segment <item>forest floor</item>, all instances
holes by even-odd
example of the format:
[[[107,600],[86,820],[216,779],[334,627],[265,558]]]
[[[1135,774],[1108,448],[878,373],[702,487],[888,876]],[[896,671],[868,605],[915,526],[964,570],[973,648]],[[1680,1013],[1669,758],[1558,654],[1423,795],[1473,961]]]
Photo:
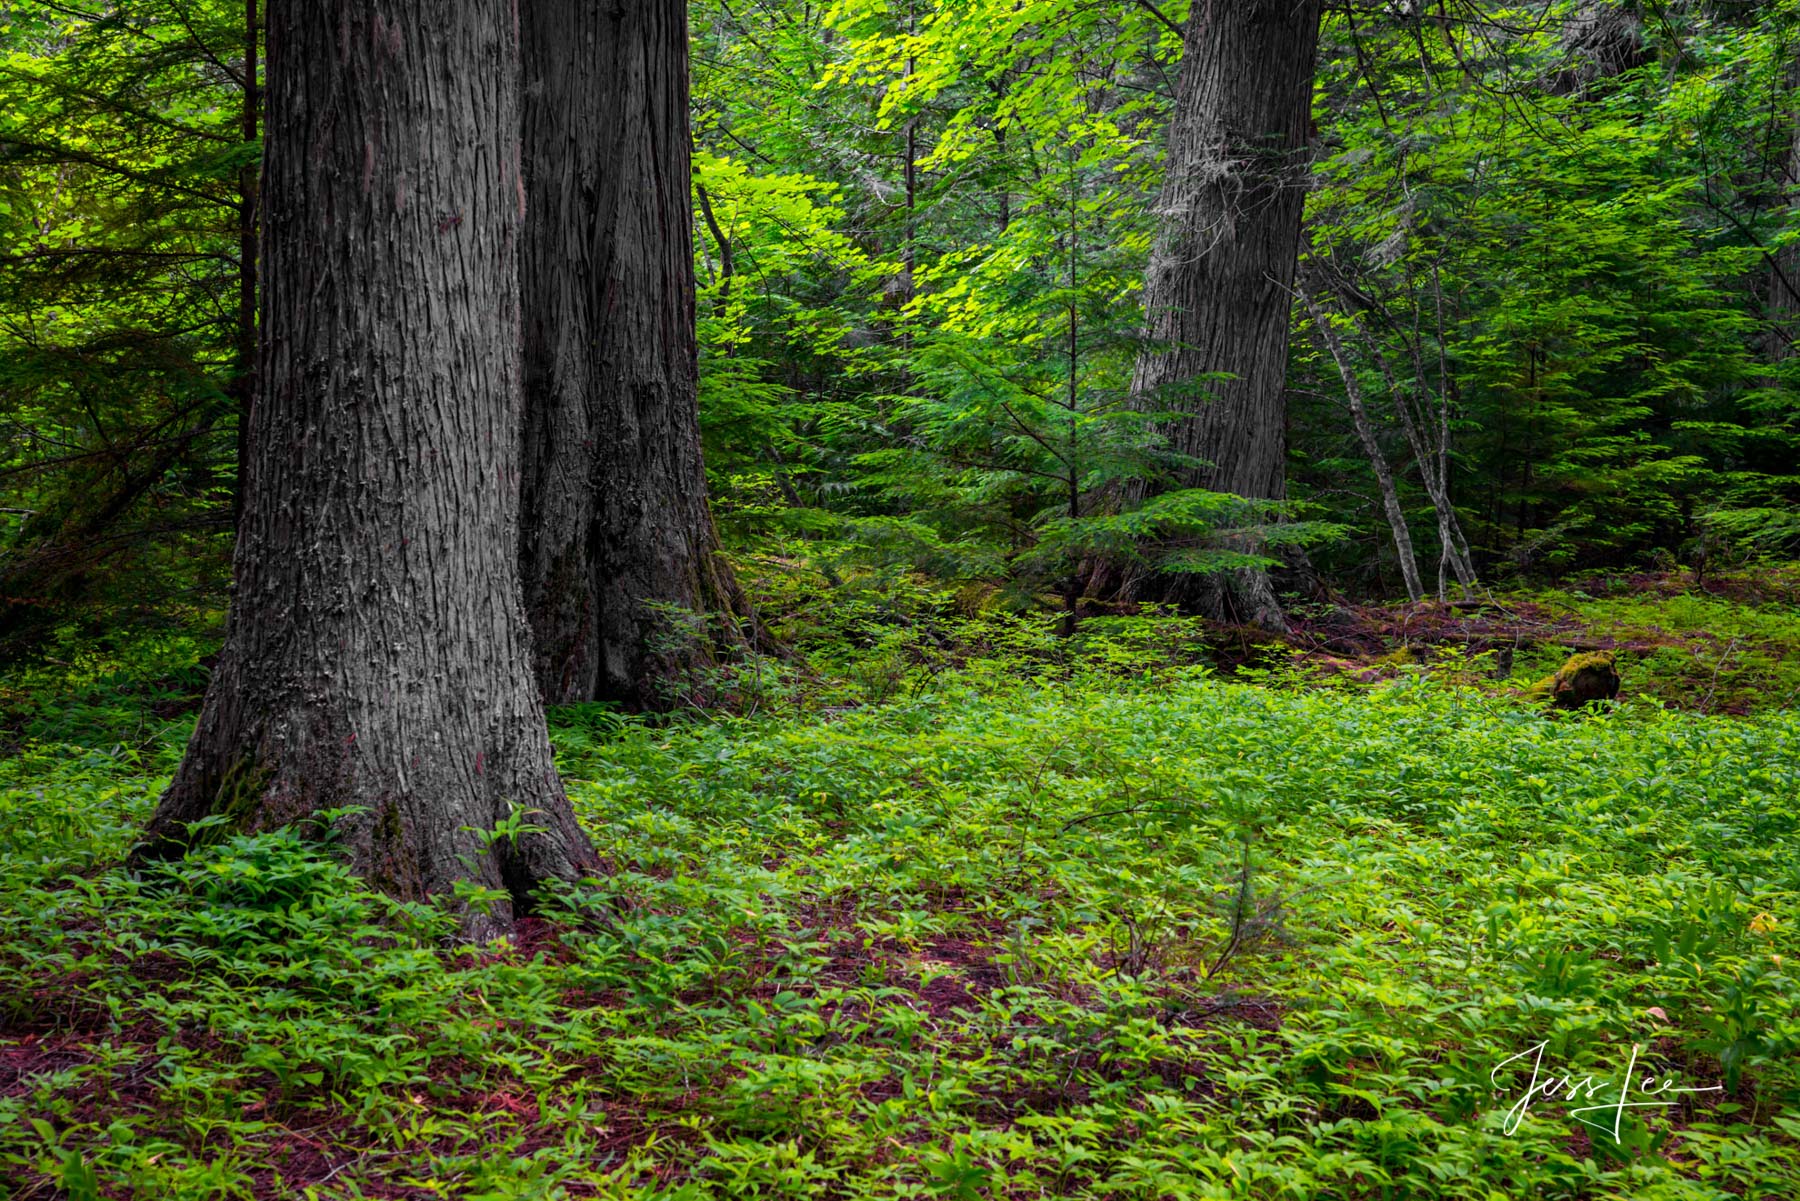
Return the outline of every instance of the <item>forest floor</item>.
[[[1342,673],[1367,684],[1392,678],[1420,665],[1472,684],[1486,677],[1505,689],[1550,675],[1572,652],[1613,652],[1630,693],[1698,712],[1739,714],[1800,705],[1800,572],[1790,569],[1698,581],[1688,572],[1633,573],[1594,577],[1564,589],[1496,593],[1477,600],[1378,605],[1339,604],[1303,607],[1293,618],[1294,665],[1321,677]]]
[[[177,760],[204,677],[201,640],[173,637],[69,650],[0,683],[9,755],[0,765],[0,1197],[941,1198],[1800,1197],[1800,713],[1793,706],[1800,612],[1778,576],[1763,597],[1648,577],[1472,606],[1303,610],[1291,646],[1242,655],[1175,617],[1099,620],[1069,644],[1007,619],[839,599],[841,627],[796,640],[798,659],[694,687],[733,691],[739,712],[652,725],[586,705],[555,712],[552,734],[577,809],[613,871],[547,901],[509,943],[455,947],[442,914],[366,893],[322,849],[286,832],[243,837],[135,878],[116,865]],[[1518,695],[1522,679],[1596,639],[1614,641],[1627,693],[1610,711],[1553,715]]]

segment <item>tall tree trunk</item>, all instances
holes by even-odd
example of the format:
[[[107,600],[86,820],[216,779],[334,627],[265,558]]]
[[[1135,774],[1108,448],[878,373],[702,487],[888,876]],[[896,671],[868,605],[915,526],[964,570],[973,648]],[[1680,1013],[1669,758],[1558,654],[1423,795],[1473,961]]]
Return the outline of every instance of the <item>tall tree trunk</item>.
[[[1772,364],[1779,364],[1793,356],[1795,343],[1800,337],[1800,243],[1787,243],[1769,257],[1768,300],[1766,306],[1765,359]],[[1776,191],[1788,210],[1787,217],[1791,221],[1800,207],[1795,198],[1800,192],[1800,57],[1789,63],[1786,79],[1787,91],[1784,104],[1788,112],[1787,149]]]
[[[570,0],[523,0],[524,149],[527,220],[520,264],[524,310],[524,504],[520,552],[526,608],[535,636],[535,673],[546,702],[613,699],[650,707],[666,701],[664,684],[692,664],[709,662],[720,640],[735,641],[750,609],[721,555],[707,500],[699,437],[691,217],[686,9],[678,0],[626,0],[615,6]],[[669,610],[720,619],[723,630],[695,631]]]
[[[258,165],[248,161],[239,168],[237,229],[239,244],[238,307],[234,388],[237,402],[237,485],[233,495],[233,523],[242,519],[244,498],[243,478],[248,460],[249,414],[254,401],[257,345],[256,312],[258,289]],[[260,101],[258,56],[261,31],[257,0],[244,0],[243,91],[239,133],[246,145],[255,143],[259,133]]]
[[[501,930],[538,881],[579,877],[597,864],[556,777],[534,681],[516,574],[519,400],[517,241],[525,200],[518,170],[517,38],[509,0],[390,0],[384,12],[315,0],[291,0],[268,14],[262,339],[230,629],[186,757],[153,817],[142,856],[172,853],[188,842],[185,824],[215,814],[241,829],[270,828],[330,809],[361,807],[337,826],[354,866],[382,889],[407,898],[442,893],[462,879],[502,891],[513,903],[464,916],[476,935]],[[527,832],[498,840],[485,834],[520,810]]]
[[[1285,388],[1290,312],[1305,192],[1311,97],[1321,6],[1319,0],[1194,0],[1187,20],[1185,53],[1169,137],[1159,230],[1146,276],[1145,301],[1152,347],[1137,362],[1133,388],[1136,403],[1147,409],[1192,411],[1168,431],[1172,449],[1210,463],[1178,483],[1262,500],[1285,497]],[[1197,602],[1215,616],[1235,616],[1278,628],[1286,627],[1265,572],[1252,571],[1188,597],[1193,576],[1149,583],[1150,589]],[[1200,376],[1229,372],[1231,379],[1202,383],[1211,399],[1193,394]]]
[[[1359,381],[1335,330],[1306,282],[1300,284],[1300,297],[1342,380],[1357,435],[1376,478],[1409,601],[1421,600],[1424,592],[1409,529],[1389,465],[1366,411]]]

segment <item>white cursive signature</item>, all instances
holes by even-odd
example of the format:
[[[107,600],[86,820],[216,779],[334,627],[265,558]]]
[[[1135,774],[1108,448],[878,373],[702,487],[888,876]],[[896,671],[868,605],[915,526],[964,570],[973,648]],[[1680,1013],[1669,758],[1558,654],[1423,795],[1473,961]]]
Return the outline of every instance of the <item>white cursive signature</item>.
[[[1658,1086],[1656,1074],[1646,1074],[1637,1083],[1635,1093],[1650,1099],[1631,1100],[1640,1046],[1634,1042],[1625,1072],[1617,1081],[1601,1080],[1590,1074],[1578,1081],[1571,1075],[1542,1075],[1542,1060],[1547,1042],[1541,1042],[1499,1063],[1490,1074],[1490,1083],[1498,1087],[1500,1074],[1507,1066],[1527,1057],[1532,1061],[1531,1079],[1525,1093],[1507,1112],[1503,1133],[1513,1135],[1527,1115],[1534,1100],[1558,1098],[1594,1100],[1596,1094],[1614,1087],[1618,1089],[1618,1100],[1606,1104],[1588,1105],[1570,1109],[1569,1116],[1595,1129],[1607,1131],[1618,1141],[1623,1113],[1627,1109],[1660,1107],[1675,1103],[1676,1094],[1723,1092],[1723,1086],[1675,1088],[1675,1077],[1665,1077]],[[1608,1112],[1613,1115],[1610,1124],[1581,1116],[1590,1113],[1603,1114]]]

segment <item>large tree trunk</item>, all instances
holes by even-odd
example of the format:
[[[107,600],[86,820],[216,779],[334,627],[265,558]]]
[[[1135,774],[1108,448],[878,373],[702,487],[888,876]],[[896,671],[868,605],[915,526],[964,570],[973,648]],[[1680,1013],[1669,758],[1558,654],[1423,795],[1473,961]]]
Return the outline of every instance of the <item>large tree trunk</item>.
[[[596,861],[555,775],[536,688],[516,577],[519,399],[517,240],[525,201],[518,170],[517,41],[510,0],[391,0],[382,11],[315,0],[291,0],[269,13],[261,347],[230,629],[186,757],[152,820],[143,855],[172,853],[187,842],[184,823],[223,814],[236,829],[265,829],[337,807],[361,807],[337,826],[354,866],[385,891],[416,899],[469,879],[523,901],[538,881],[590,872]],[[474,934],[503,929],[512,915],[505,901],[490,915],[465,915]],[[516,810],[529,830],[513,839],[485,836]]]
[[[1321,6],[1319,0],[1194,0],[1186,25],[1186,47],[1169,138],[1158,234],[1147,272],[1145,294],[1151,348],[1138,360],[1133,387],[1135,402],[1146,409],[1192,411],[1168,430],[1171,448],[1209,463],[1178,483],[1262,500],[1285,497],[1285,387],[1290,313],[1306,184],[1313,76]],[[1192,576],[1146,582],[1147,589],[1198,603],[1215,616],[1234,616],[1277,627],[1285,625],[1265,572],[1238,572],[1227,584],[1195,587]],[[1213,372],[1235,377],[1213,383],[1197,380]]]
[[[686,9],[681,0],[625,0],[614,6],[574,0],[525,0],[522,11],[524,54],[524,156],[529,215],[520,263],[525,317],[524,491],[520,573],[536,646],[536,679],[549,703],[612,698],[645,707],[667,702],[666,683],[737,635],[750,611],[723,558],[709,512],[699,439],[691,218]]]

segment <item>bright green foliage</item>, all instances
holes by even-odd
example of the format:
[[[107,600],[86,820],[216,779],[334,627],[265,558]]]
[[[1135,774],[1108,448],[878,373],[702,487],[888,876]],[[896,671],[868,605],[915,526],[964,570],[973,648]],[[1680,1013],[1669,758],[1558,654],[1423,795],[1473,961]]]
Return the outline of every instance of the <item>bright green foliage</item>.
[[[866,151],[851,188],[868,188],[901,228],[886,241],[898,262],[868,263],[829,237],[831,265],[809,287],[841,277],[835,320],[803,310],[839,340],[759,336],[740,323],[729,354],[709,357],[706,422],[714,429],[751,411],[774,417],[787,389],[759,394],[745,373],[757,368],[766,389],[773,362],[748,363],[735,349],[805,342],[806,363],[788,367],[789,379],[834,357],[863,397],[831,406],[782,404],[787,439],[766,426],[767,442],[813,475],[841,478],[852,520],[841,533],[865,558],[910,564],[951,580],[998,579],[1015,604],[1071,590],[1080,564],[1097,554],[1184,571],[1215,571],[1265,560],[1219,548],[1220,527],[1271,546],[1319,538],[1327,526],[1261,528],[1284,509],[1196,493],[1170,496],[1144,512],[1119,513],[1121,490],[1141,481],[1154,493],[1186,462],[1164,450],[1154,417],[1126,405],[1140,335],[1138,311],[1162,105],[1159,91],[1114,87],[1107,79],[1122,69],[1156,68],[1172,46],[1147,10],[981,4],[909,11],[845,2],[827,15],[844,49],[806,47],[807,94],[780,105],[746,105],[730,81],[745,78],[743,65],[712,64],[700,75],[708,98],[703,137],[718,137],[743,178],[779,190],[784,177],[736,161],[738,151],[802,126],[821,138],[832,98],[874,106],[860,137],[899,156]],[[774,260],[815,243],[805,218],[744,234],[741,247]],[[870,268],[889,273],[874,310],[864,289]],[[760,35],[733,58],[780,57]],[[800,314],[800,302],[745,298],[733,306],[774,303]],[[876,184],[869,173],[887,172],[892,191]],[[713,256],[703,244],[702,263],[712,279]]]
[[[253,187],[260,144],[243,138],[244,9],[213,0],[175,6],[11,4],[0,17],[0,458],[0,625],[42,628],[66,604],[140,609],[198,583],[208,591],[219,588],[234,479],[236,399],[227,394],[240,371],[239,232],[245,183]]]
[[[889,399],[897,445],[858,456],[862,486],[913,517],[867,517],[855,529],[863,546],[953,580],[1001,579],[1016,604],[1027,605],[1038,592],[1080,587],[1079,568],[1099,554],[1121,563],[1144,559],[1164,570],[1212,571],[1273,560],[1215,548],[1222,526],[1270,547],[1318,533],[1289,525],[1276,531],[1260,525],[1285,508],[1197,490],[1160,491],[1190,461],[1165,448],[1158,417],[1128,405],[1133,362],[1140,347],[1134,297],[1141,285],[1140,248],[1113,239],[1134,217],[1112,184],[1111,159],[1068,149],[1055,170],[1019,199],[1022,208],[995,245],[945,257],[927,273],[911,311],[928,319],[915,348],[910,393]],[[1154,500],[1121,505],[1124,488],[1149,484]]]
[[[923,693],[853,712],[655,728],[575,711],[556,721],[561,768],[613,874],[555,898],[546,913],[568,924],[505,947],[449,949],[442,915],[364,893],[322,849],[291,832],[241,836],[136,878],[112,865],[174,761],[185,726],[167,726],[141,755],[39,742],[0,766],[0,993],[16,1084],[0,1098],[0,1172],[30,1189],[52,1179],[137,1195],[356,1197],[407,1185],[457,1197],[1661,1197],[1788,1196],[1800,1187],[1800,988],[1794,977],[1800,730],[1791,712],[1750,720],[1697,718],[1641,704],[1556,721],[1515,702],[1415,679],[1372,693],[1306,692],[1219,683],[1190,668],[1144,676],[1046,663],[1038,681],[949,672]],[[1636,1044],[1641,1068],[1711,1092],[1624,1115],[1617,1142],[1546,1097],[1506,1132],[1530,1071],[1496,1066],[1542,1042],[1545,1070],[1616,1081]],[[1097,634],[1143,670],[1147,642],[1126,621]]]
[[[837,186],[802,174],[756,174],[734,158],[697,153],[694,161],[698,220],[702,427],[708,468],[726,481],[736,513],[744,510],[742,494],[764,486],[794,458],[804,467],[800,428],[832,422],[838,408],[827,399],[803,393],[781,378],[863,372],[870,355],[852,343],[855,326],[842,307],[819,301],[839,288],[874,295],[892,264],[873,259],[839,229],[844,215],[836,205]]]
[[[1567,39],[1576,3],[1338,6],[1324,31],[1308,246],[1426,563],[1438,537],[1421,468],[1443,439],[1452,499],[1485,576],[1558,571],[1582,583],[1499,595],[1489,608],[1293,606],[1296,646],[1239,643],[1174,613],[1059,621],[1084,558],[1208,572],[1250,561],[1218,549],[1234,531],[1271,546],[1342,530],[1314,559],[1340,585],[1380,593],[1391,545],[1336,371],[1298,324],[1289,399],[1294,503],[1265,507],[1194,490],[1130,502],[1186,466],[1126,398],[1142,343],[1140,309],[1185,5],[968,0],[704,1],[693,9],[695,249],[705,445],[720,517],[784,656],[731,656],[669,686],[734,712],[653,723],[590,704],[550,715],[561,771],[610,871],[546,896],[511,944],[459,947],[445,912],[368,893],[315,828],[223,836],[181,862],[131,872],[118,865],[181,753],[224,595],[214,574],[232,478],[239,191],[257,146],[241,136],[242,10],[163,2],[92,8],[14,3],[0,31],[0,572],[88,564],[0,600],[40,607],[39,656],[0,683],[0,1193],[24,1196],[613,1198],[1782,1198],[1800,1195],[1799,658],[1791,568],[1718,578],[1718,563],[1795,546],[1796,376],[1765,315],[1774,264],[1800,242],[1790,154],[1800,6],[1656,5],[1622,74],[1588,73]],[[1510,1120],[1540,1043],[1545,1071],[1616,1082],[1628,1062],[1702,1091],[1589,1127],[1559,1095]],[[1551,715],[1519,689],[1567,659],[1569,638],[1610,647],[1626,700],[1602,711]],[[67,621],[96,603],[176,614],[205,637]],[[1466,619],[1510,622],[1487,648],[1427,637]],[[513,838],[534,816],[519,809],[487,837]]]
[[[1141,280],[1153,233],[1186,5],[955,0],[705,3],[691,12],[696,255],[705,446],[723,529],[739,547],[816,557],[829,572],[854,555],[1000,585],[1014,602],[1065,601],[1072,564],[1097,552],[1143,565],[1214,571],[1244,562],[1221,532],[1255,530],[1265,545],[1306,540],[1329,583],[1365,594],[1392,590],[1392,551],[1373,475],[1342,408],[1343,384],[1298,314],[1289,395],[1290,511],[1278,513],[1192,498],[1156,545],[1115,523],[1124,496],[1157,489],[1173,467],[1151,422],[1124,404],[1141,344]],[[1357,7],[1328,14],[1318,68],[1316,166],[1306,237],[1426,566],[1438,543],[1423,471],[1444,441],[1450,495],[1484,579],[1641,563],[1782,557],[1800,546],[1796,363],[1769,314],[1778,278],[1800,278],[1800,207],[1791,180],[1800,13],[1793,0],[1751,5],[1677,4],[1650,16],[1622,0],[1532,3]],[[243,9],[162,1],[89,12],[35,2],[8,7],[0,43],[0,418],[0,625],[40,638],[65,616],[219,601],[241,378],[238,227],[258,145],[242,136]],[[1628,25],[1633,49],[1619,75],[1598,70],[1577,34],[1595,13]],[[1430,417],[1425,446],[1402,431],[1401,404]],[[1204,403],[1199,379],[1166,407]]]
[[[1640,64],[1615,77],[1595,76],[1563,34],[1578,27],[1575,0],[1548,5],[1473,6],[1448,24],[1388,10],[1329,15],[1319,69],[1317,190],[1307,216],[1310,250],[1360,321],[1349,348],[1426,562],[1436,542],[1414,441],[1401,436],[1396,395],[1443,423],[1452,497],[1485,575],[1629,562],[1658,550],[1686,557],[1783,553],[1794,544],[1795,387],[1763,317],[1772,257],[1799,238],[1783,176],[1800,102],[1792,98],[1795,13],[1787,2],[1740,12],[1690,6],[1635,24]],[[864,548],[954,577],[999,576],[1020,596],[1057,591],[1069,560],[1103,542],[1050,529],[1051,516],[1111,511],[1119,479],[1157,475],[1154,429],[1121,413],[1140,326],[1139,283],[1154,224],[1162,139],[1181,46],[1152,5],[844,3],[824,13],[830,37],[816,36],[813,12],[781,5],[703,10],[699,137],[756,180],[832,179],[834,229],[866,255],[767,294],[837,340],[752,332],[734,355],[707,360],[724,423],[755,407],[784,465],[717,480],[729,502],[764,519],[795,503],[848,515]],[[1383,579],[1387,540],[1369,469],[1338,405],[1342,384],[1297,327],[1291,430],[1293,493],[1353,536],[1318,561],[1350,581]],[[774,259],[813,240],[803,220],[744,239]]]
[[[1570,93],[1563,79],[1575,55],[1559,37],[1573,5],[1489,10],[1468,28],[1386,26],[1340,18],[1329,32],[1335,52],[1320,101],[1327,149],[1308,220],[1314,256],[1337,273],[1374,337],[1356,350],[1367,390],[1382,406],[1391,388],[1452,407],[1455,490],[1473,541],[1496,566],[1540,570],[1625,559],[1654,547],[1697,549],[1709,532],[1779,550],[1795,495],[1796,411],[1790,367],[1770,363],[1754,289],[1769,277],[1767,254],[1795,237],[1781,177],[1795,129],[1793,6],[1771,3],[1750,14],[1710,15],[1699,5],[1642,24],[1645,65]],[[1337,453],[1342,435],[1307,406],[1301,439],[1320,460],[1303,478],[1321,488],[1360,468]],[[1302,369],[1335,391],[1335,382],[1315,360]]]

